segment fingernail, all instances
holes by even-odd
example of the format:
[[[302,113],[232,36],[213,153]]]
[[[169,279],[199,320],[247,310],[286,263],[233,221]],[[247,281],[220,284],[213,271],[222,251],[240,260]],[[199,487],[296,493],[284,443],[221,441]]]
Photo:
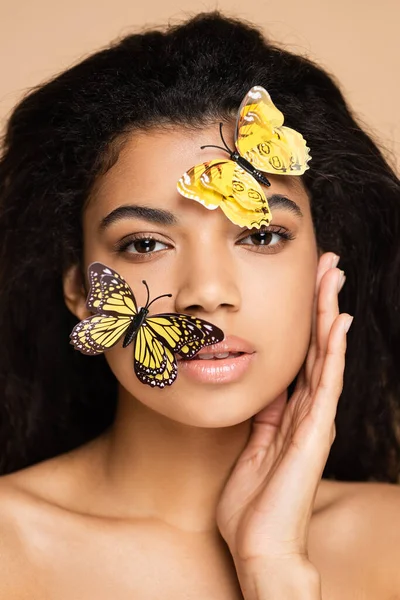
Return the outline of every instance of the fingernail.
[[[340,274],[338,280],[338,292],[340,292],[346,280],[346,275],[345,277],[344,271],[340,271]]]
[[[348,332],[353,321],[354,316],[348,316],[346,320],[343,325],[345,333],[347,333]]]
[[[340,258],[341,257],[335,254],[334,254],[333,258],[332,256],[331,268],[335,268],[338,265]]]

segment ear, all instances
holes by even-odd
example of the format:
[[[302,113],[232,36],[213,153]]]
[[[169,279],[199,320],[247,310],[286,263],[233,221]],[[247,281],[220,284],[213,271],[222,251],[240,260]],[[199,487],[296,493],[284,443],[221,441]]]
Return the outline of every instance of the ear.
[[[86,306],[86,301],[87,293],[85,287],[84,279],[79,264],[70,266],[64,273],[63,280],[64,300],[68,308],[80,321],[92,315]]]

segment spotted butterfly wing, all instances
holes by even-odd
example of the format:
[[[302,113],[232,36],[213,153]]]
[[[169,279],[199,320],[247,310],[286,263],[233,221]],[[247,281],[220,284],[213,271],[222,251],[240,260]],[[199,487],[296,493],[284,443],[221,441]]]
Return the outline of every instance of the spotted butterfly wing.
[[[142,363],[135,361],[134,366],[136,375],[142,383],[155,387],[163,388],[172,384],[176,379],[178,371],[176,360],[174,353],[167,347],[165,348],[166,362],[164,370],[160,373],[153,374],[149,373],[148,369],[144,367]]]
[[[86,303],[87,308],[92,312],[95,313],[99,311],[100,306],[103,296],[101,286],[101,279],[104,274],[110,275],[114,273],[112,270],[101,263],[95,262],[90,264],[88,270],[89,290]]]
[[[137,313],[137,308],[134,296],[126,282],[116,273],[102,263],[96,262],[90,265],[88,269],[89,290],[86,304],[89,310],[97,314],[80,321],[74,328],[70,336],[71,344],[82,353],[90,355],[97,355],[114,346],[127,331]],[[114,304],[117,293],[115,289],[115,282],[111,287],[104,286],[103,280],[105,276],[113,278],[120,287],[118,291],[119,306]],[[129,307],[124,302],[129,302]]]
[[[202,348],[219,342],[224,339],[224,335],[222,331],[214,325],[204,320],[195,317],[191,317],[191,320],[198,329],[202,332],[203,336],[202,340],[195,340],[188,343],[187,346],[183,346],[178,353],[184,358],[191,358]]]
[[[84,354],[91,355],[97,355],[114,346],[127,331],[132,321],[129,317],[124,317],[96,314],[81,321],[74,327],[70,335],[71,344],[78,350]]]
[[[173,383],[177,375],[176,353],[187,359],[191,358],[203,347],[222,341],[224,335],[222,331],[214,325],[204,320],[186,315],[173,313],[164,313],[148,317],[138,333],[135,349],[135,361],[134,366],[137,377],[143,382],[153,386],[164,387]],[[141,341],[148,336],[152,339],[163,340],[166,362],[164,370],[153,375],[146,365],[145,354],[150,346],[149,342]]]
[[[296,131],[283,125],[284,117],[281,111],[274,105],[268,92],[262,86],[253,86],[243,100],[239,109],[236,126],[235,144],[239,154],[247,160],[255,167],[264,172],[283,175],[302,175],[309,167],[307,163],[310,159],[309,149],[302,135]]]
[[[134,369],[140,380],[145,373],[146,378],[163,373],[166,369],[172,372],[176,370],[175,354],[194,343],[199,341],[199,350],[202,346],[201,342],[203,335],[202,331],[192,323],[190,319],[183,315],[163,313],[146,318],[136,335],[134,353]]]
[[[248,173],[235,162],[231,160],[216,159],[195,166],[182,175],[177,185],[179,192],[186,197],[195,200],[211,210],[220,207],[230,220],[241,227],[256,228],[263,226],[268,226],[271,220],[271,214],[265,194],[260,185],[253,176]]]
[[[217,343],[223,339],[224,335],[222,331],[211,323],[201,319],[184,315],[178,315],[174,313],[168,314],[164,313],[147,319],[144,328],[145,330],[148,326],[154,327],[157,333],[166,339],[171,335],[175,339],[178,332],[183,330],[192,334],[185,336],[185,344],[183,335],[174,347],[174,351],[184,358],[189,359],[196,355],[199,350],[206,346]],[[143,367],[143,362],[139,360],[135,361],[135,371],[138,378],[144,383],[162,388],[173,383],[177,376],[177,365],[175,356],[166,343],[165,347],[166,353],[166,363],[164,371],[153,376],[149,372],[149,370]],[[143,334],[140,330],[139,335]],[[169,322],[166,326],[166,321]]]

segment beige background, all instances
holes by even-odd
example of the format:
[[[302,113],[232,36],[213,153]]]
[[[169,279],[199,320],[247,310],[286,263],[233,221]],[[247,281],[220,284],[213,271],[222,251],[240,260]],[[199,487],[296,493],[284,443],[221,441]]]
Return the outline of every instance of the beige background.
[[[355,113],[380,145],[384,145],[386,155],[400,172],[400,47],[399,38],[400,0],[261,0],[148,0],[139,2],[135,0],[67,0],[0,0],[0,126],[4,126],[5,121],[13,106],[25,91],[112,40],[141,26],[162,24],[168,21],[176,22],[196,12],[217,8],[232,15],[244,18],[260,25],[273,40],[284,44],[287,48],[315,59],[337,77]]]

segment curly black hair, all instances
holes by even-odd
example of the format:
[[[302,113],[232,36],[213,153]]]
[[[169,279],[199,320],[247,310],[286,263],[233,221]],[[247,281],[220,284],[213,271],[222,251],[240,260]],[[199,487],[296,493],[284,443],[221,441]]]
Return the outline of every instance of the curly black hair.
[[[285,124],[302,132],[313,152],[310,168],[302,178],[311,199],[312,212],[319,248],[339,254],[348,279],[341,295],[341,310],[356,315],[349,336],[344,388],[337,414],[337,434],[323,476],[344,480],[398,481],[400,467],[399,409],[400,405],[400,192],[399,180],[369,136],[357,125],[334,79],[311,61],[269,43],[254,25],[213,12],[200,14],[177,26],[133,34],[96,53],[30,92],[14,110],[8,122],[0,166],[0,399],[0,473],[8,473],[69,450],[97,436],[113,422],[117,398],[117,384],[102,355],[89,361],[69,345],[69,334],[76,321],[63,303],[62,275],[68,267],[81,261],[82,247],[81,216],[96,179],[118,158],[119,141],[132,131],[167,124],[195,127],[233,117],[247,91],[255,84],[265,87],[285,116]]]

